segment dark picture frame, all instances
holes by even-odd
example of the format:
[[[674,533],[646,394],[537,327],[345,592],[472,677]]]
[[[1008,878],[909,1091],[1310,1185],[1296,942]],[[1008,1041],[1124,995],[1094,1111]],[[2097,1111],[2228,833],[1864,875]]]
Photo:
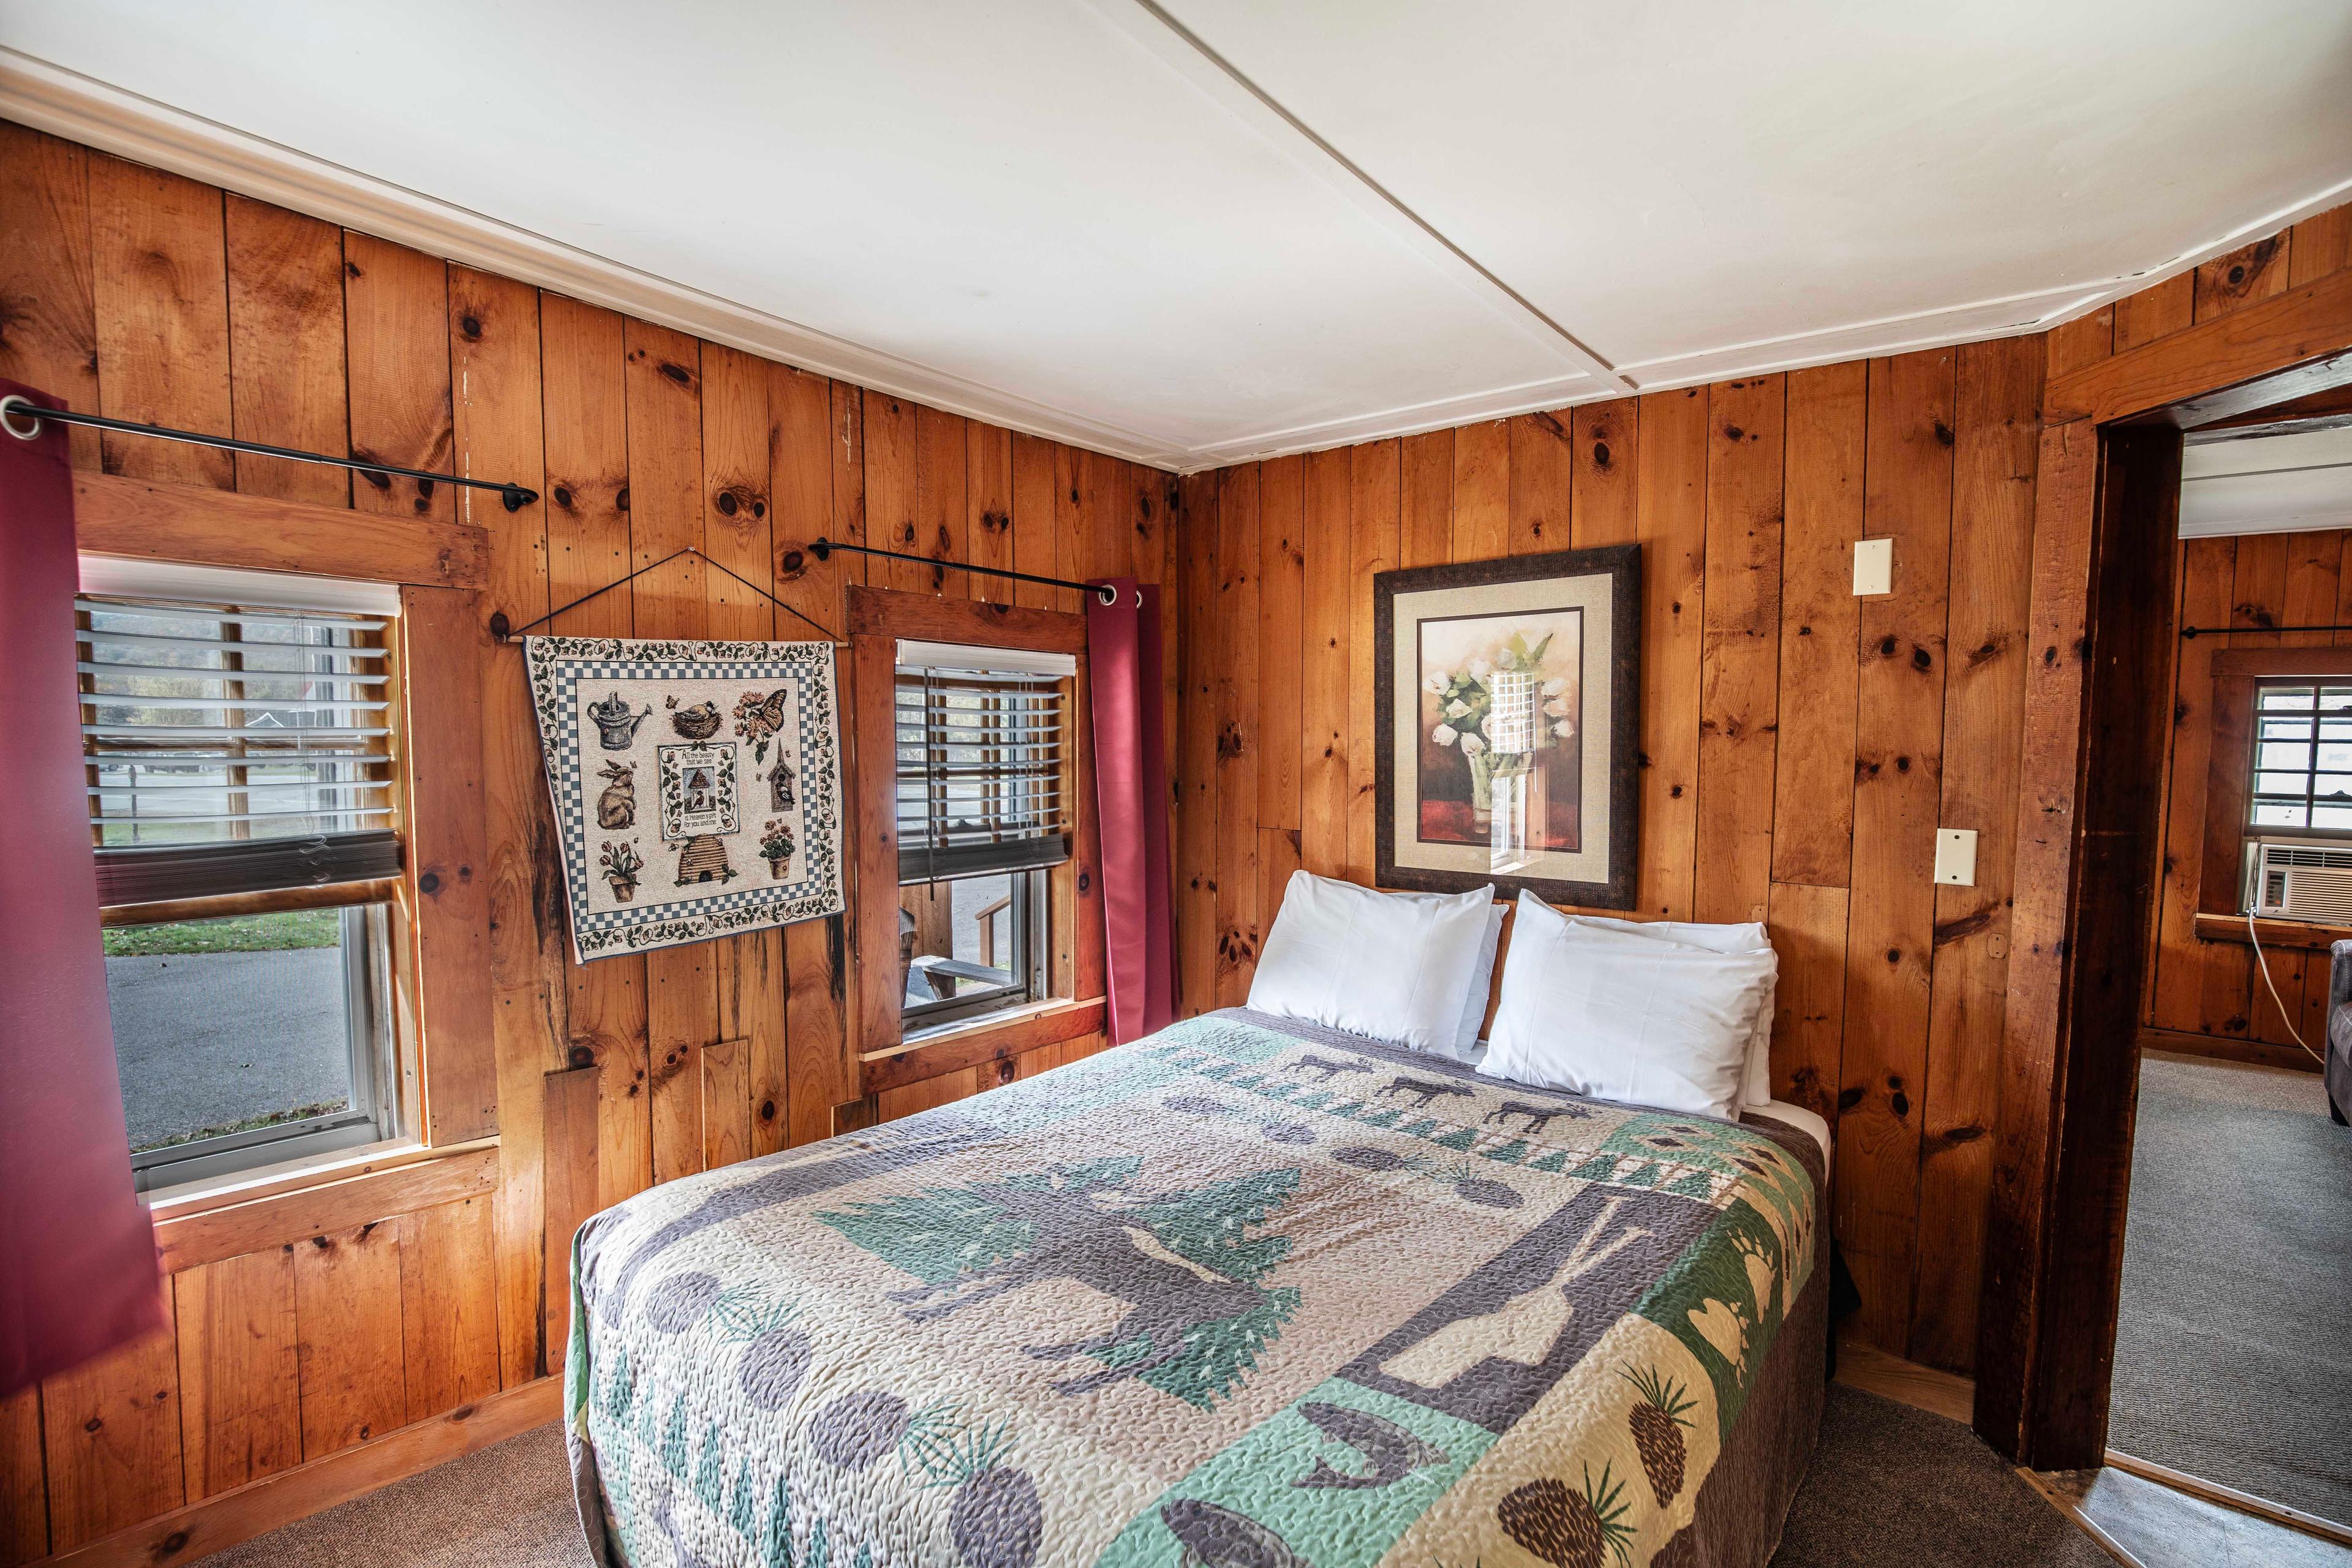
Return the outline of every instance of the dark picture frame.
[[[1373,577],[1377,885],[1407,889],[1454,893],[1490,883],[1504,899],[1524,889],[1553,904],[1630,910],[1636,905],[1641,706],[1641,545],[1629,543],[1380,573]],[[1517,748],[1507,762],[1524,771],[1540,755],[1537,799],[1518,808],[1514,841],[1528,847],[1507,857],[1497,847],[1485,870],[1473,864],[1501,805],[1490,811],[1477,791],[1492,790],[1497,753],[1485,731]],[[1400,712],[1400,616],[1412,658],[1410,703]],[[1513,867],[1572,863],[1589,875],[1551,875]]]

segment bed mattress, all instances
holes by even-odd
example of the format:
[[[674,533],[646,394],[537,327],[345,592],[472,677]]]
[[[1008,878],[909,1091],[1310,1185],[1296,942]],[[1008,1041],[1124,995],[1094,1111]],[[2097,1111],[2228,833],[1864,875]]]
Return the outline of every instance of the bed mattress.
[[[1479,1078],[1464,1064],[1226,1012],[902,1121],[662,1185],[592,1218],[576,1238],[565,1413],[583,1521],[593,1554],[609,1568],[1093,1564],[1251,1568],[1388,1564],[1762,1565],[1769,1557],[1818,1428],[1825,1335],[1822,1152],[1794,1127],[1652,1112]]]

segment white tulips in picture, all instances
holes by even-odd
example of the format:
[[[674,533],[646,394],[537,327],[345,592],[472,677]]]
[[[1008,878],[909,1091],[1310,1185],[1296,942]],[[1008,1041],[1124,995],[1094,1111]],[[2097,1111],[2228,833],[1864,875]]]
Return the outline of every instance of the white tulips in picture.
[[[1449,625],[1447,637],[1424,638],[1422,680],[1428,741],[1438,749],[1457,751],[1467,765],[1470,816],[1465,833],[1484,839],[1499,798],[1522,799],[1525,791],[1498,790],[1497,782],[1526,778],[1544,752],[1574,740],[1581,629],[1572,618],[1543,616],[1549,628],[1529,627],[1523,617],[1496,617]],[[1440,665],[1432,658],[1448,644],[1454,656]],[[1516,826],[1527,826],[1515,811]]]

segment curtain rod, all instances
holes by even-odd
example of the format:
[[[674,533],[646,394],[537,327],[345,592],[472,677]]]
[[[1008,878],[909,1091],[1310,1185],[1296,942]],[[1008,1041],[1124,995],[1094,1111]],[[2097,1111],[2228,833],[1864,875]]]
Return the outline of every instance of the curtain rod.
[[[820,537],[807,547],[820,562],[825,561],[833,551],[842,551],[918,564],[996,577],[1096,595],[1105,605],[1117,604],[1117,590],[1108,584],[1088,584],[1016,571],[843,542],[837,542]]]
[[[398,477],[497,491],[510,513],[540,499],[537,491],[514,482],[484,480],[452,474],[436,473],[357,458],[299,450],[227,437],[158,426],[73,411],[44,407],[16,393],[0,398],[0,424],[19,439],[36,439],[43,421],[183,442],[242,453],[346,468],[365,474]],[[31,429],[20,428],[15,416],[21,415],[34,422]]]
[[[2200,636],[2274,635],[2352,631],[2352,624],[2290,626],[2260,626],[2217,627],[2183,626],[2179,634],[2181,638],[2193,640]]]

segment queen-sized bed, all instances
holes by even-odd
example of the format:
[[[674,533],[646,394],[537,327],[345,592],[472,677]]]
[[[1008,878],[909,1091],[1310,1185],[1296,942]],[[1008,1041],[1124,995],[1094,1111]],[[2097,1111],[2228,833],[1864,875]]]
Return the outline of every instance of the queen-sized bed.
[[[1816,1436],[1826,1340],[1823,1153],[1809,1133],[1770,1119],[1736,1123],[1594,1101],[1480,1077],[1459,1062],[1232,1010],[920,1116],[655,1188],[590,1220],[576,1241],[566,1409],[579,1502],[592,1552],[609,1568],[885,1568],[888,1565],[1196,1564],[1201,1568],[1340,1568],[1349,1564],[1764,1564]]]

